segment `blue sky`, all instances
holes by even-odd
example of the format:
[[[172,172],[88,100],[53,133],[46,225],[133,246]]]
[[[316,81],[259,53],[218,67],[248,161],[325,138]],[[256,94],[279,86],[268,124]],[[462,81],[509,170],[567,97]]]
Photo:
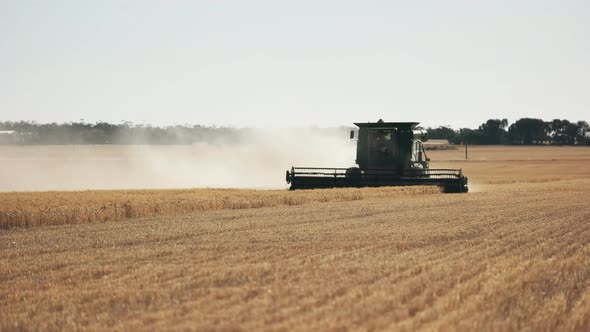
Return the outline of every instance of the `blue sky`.
[[[489,118],[508,118],[511,122],[521,117],[562,118],[590,121],[590,4],[586,1],[437,1],[433,0],[403,1],[77,1],[0,1],[0,120],[71,121],[79,120],[119,122],[123,120],[160,125],[189,123],[264,127],[345,125],[355,121],[419,121],[426,125],[476,126]]]

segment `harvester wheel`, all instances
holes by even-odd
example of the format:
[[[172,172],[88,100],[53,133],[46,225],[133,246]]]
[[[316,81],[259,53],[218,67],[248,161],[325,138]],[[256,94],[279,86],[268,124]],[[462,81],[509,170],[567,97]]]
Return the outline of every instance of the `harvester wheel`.
[[[291,183],[291,175],[288,169],[286,172],[286,181],[288,184]]]
[[[345,176],[349,184],[353,186],[360,186],[361,181],[362,173],[360,169],[355,167],[351,167],[346,170]]]

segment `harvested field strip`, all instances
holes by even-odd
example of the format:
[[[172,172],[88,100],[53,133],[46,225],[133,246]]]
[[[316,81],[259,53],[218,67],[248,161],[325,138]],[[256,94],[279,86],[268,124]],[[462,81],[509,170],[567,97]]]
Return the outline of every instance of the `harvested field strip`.
[[[298,205],[337,201],[351,201],[372,198],[435,194],[440,192],[438,187],[421,187],[353,188],[298,191],[276,190],[242,190],[220,189],[112,191],[50,192],[0,193],[0,228],[5,229],[15,227],[28,227],[46,225],[57,225],[126,220],[136,218],[162,216],[175,216],[200,211],[255,208]]]

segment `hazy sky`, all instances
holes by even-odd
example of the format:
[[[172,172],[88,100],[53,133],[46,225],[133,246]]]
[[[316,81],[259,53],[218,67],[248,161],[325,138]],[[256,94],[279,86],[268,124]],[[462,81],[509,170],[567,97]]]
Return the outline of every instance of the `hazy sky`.
[[[74,120],[147,123],[160,125],[190,123],[242,126],[344,125],[356,121],[374,121],[380,118],[391,121],[419,121],[426,125],[476,126],[488,118],[508,118],[511,122],[521,117],[561,118],[590,120],[590,1],[497,0],[491,1],[424,0],[410,1],[166,1],[0,0],[0,120],[70,121]]]

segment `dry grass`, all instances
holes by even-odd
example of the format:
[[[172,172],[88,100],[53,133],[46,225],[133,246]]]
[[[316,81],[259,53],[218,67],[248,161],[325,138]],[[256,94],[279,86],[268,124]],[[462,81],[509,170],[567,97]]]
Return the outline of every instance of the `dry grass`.
[[[433,194],[441,192],[437,187],[422,186],[417,187],[377,188],[359,189],[351,188],[328,190],[298,191],[292,192],[285,190],[241,190],[219,189],[169,190],[105,191],[63,192],[26,192],[0,193],[0,228],[25,227],[48,225],[76,224],[93,222],[116,221],[144,217],[184,215],[191,212],[228,209],[242,209],[322,203],[334,201],[349,201],[383,197],[397,197],[411,195]]]
[[[588,149],[554,151],[564,159],[544,160],[537,149],[515,151],[504,147],[508,160],[522,159],[518,167],[502,160],[500,148],[488,151],[493,158],[483,162],[483,147],[478,161],[453,161],[455,151],[446,151],[442,163],[463,163],[473,184],[484,189],[467,195],[421,194],[404,195],[360,189],[361,200],[331,201],[309,200],[322,203],[291,206],[284,202],[272,207],[200,211],[172,217],[161,216],[128,220],[124,222],[98,222],[46,227],[13,228],[0,231],[0,330],[164,330],[401,330],[590,331],[590,186]],[[334,190],[306,192],[271,192],[267,195],[337,195]],[[194,197],[197,191],[177,191]]]

